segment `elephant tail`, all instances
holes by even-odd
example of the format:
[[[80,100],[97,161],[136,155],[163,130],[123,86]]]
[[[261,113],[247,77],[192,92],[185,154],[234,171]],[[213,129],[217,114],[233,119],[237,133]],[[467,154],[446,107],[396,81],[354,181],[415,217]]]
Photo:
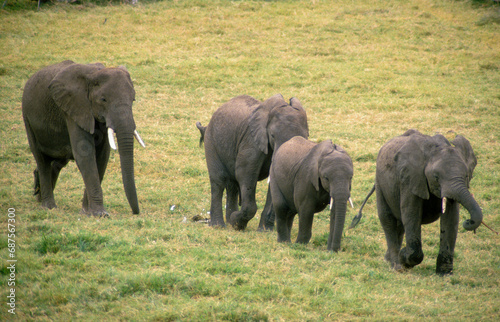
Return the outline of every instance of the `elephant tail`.
[[[354,217],[348,229],[354,228],[360,221],[362,217],[362,210],[364,206],[368,200],[375,190],[375,186],[374,184],[367,196],[364,200],[357,215]]]
[[[202,126],[200,122],[198,122],[200,121],[196,122],[196,125],[199,130],[201,135],[199,143],[200,147],[201,147],[204,141],[205,132],[207,127]]]

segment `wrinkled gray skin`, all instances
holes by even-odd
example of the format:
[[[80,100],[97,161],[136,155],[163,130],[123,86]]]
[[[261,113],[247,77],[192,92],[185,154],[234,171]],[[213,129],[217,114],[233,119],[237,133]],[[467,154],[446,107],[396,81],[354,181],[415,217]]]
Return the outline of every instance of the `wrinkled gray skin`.
[[[86,214],[96,216],[108,216],[103,204],[103,195],[101,187],[110,152],[107,133],[107,127],[112,128],[116,133],[121,163],[122,177],[125,192],[133,213],[138,214],[139,210],[134,177],[133,154],[133,133],[136,127],[132,113],[132,104],[135,99],[135,92],[129,73],[123,68],[106,68],[100,64],[81,65],[70,61],[66,61],[47,67],[34,74],[26,83],[22,100],[22,111],[30,148],[38,165],[35,171],[35,194],[43,207],[50,209],[56,207],[53,193],[60,170],[71,160],[75,160],[84,180],[85,190],[82,205],[83,210]]]
[[[314,214],[321,211],[332,201],[330,213],[330,231],[327,249],[335,252],[340,250],[341,240],[350,192],[353,173],[353,163],[347,152],[340,147],[327,140],[317,144],[300,137],[294,137],[282,145],[274,154],[270,174],[270,185],[273,204],[276,216],[276,223],[279,242],[290,242],[290,235],[295,214],[299,213],[299,229],[296,243],[308,243],[310,239]]]
[[[239,231],[246,228],[248,222],[254,217],[257,210],[255,195],[257,182],[268,177],[273,152],[286,141],[295,136],[308,137],[308,129],[306,112],[297,98],[292,98],[289,104],[278,94],[262,102],[248,96],[239,96],[222,105],[213,115],[207,127],[203,127],[198,121],[197,126],[201,134],[200,143],[204,141],[205,147],[205,153],[211,187],[210,225],[225,227],[222,208],[222,201],[224,189],[226,189],[226,221]],[[270,193],[267,194],[266,211],[271,208]],[[241,203],[241,210],[238,206],[238,196]]]
[[[376,180],[375,186],[379,219],[385,233],[388,249],[385,257],[397,271],[420,264],[423,259],[421,236],[421,225],[432,223],[440,218],[440,247],[437,259],[436,273],[440,275],[452,274],[454,253],[459,221],[459,203],[469,211],[471,218],[462,223],[465,230],[474,230],[482,223],[482,211],[468,189],[473,172],[477,162],[469,141],[462,136],[456,136],[452,144],[442,135],[429,136],[423,135],[415,130],[409,130],[404,134],[389,141],[381,149],[377,157]],[[361,210],[353,221],[352,227],[361,219]],[[446,209],[443,214],[442,201],[446,197]],[[403,235],[406,235],[406,247],[402,248]],[[373,192],[373,188],[365,201]]]

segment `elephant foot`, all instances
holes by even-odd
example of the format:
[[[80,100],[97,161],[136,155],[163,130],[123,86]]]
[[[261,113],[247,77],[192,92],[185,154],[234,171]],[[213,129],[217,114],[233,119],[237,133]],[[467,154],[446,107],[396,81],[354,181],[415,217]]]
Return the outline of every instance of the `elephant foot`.
[[[240,231],[244,230],[247,226],[248,221],[243,221],[239,220],[241,221],[233,222],[232,225],[234,229]]]
[[[48,209],[52,209],[57,207],[55,201],[53,200],[50,200],[46,201],[42,201],[41,203],[41,207],[44,208]]]
[[[393,263],[392,265],[392,269],[399,273],[402,273],[406,271],[407,270],[398,263]]]
[[[451,255],[439,254],[437,258],[436,270],[436,274],[440,276],[451,275],[453,274],[453,256]]]
[[[234,229],[239,231],[244,230],[247,226],[248,222],[249,221],[244,219],[242,214],[241,211],[239,211],[231,214],[231,218],[230,222]]]
[[[411,268],[419,264],[423,261],[424,255],[421,249],[421,247],[405,247],[400,251],[399,255],[399,259],[403,266],[403,267],[407,268]]]

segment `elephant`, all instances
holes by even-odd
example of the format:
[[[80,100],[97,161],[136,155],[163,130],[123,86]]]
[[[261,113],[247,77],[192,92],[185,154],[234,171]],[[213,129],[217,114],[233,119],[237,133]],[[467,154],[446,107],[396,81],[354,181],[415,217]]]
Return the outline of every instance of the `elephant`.
[[[421,263],[424,257],[421,239],[421,225],[433,223],[440,218],[440,244],[435,273],[442,276],[453,274],[453,260],[458,228],[460,203],[470,214],[470,219],[464,220],[463,227],[467,230],[475,230],[482,222],[482,210],[469,191],[469,185],[477,161],[470,143],[465,137],[458,134],[451,143],[442,135],[429,136],[412,129],[401,135],[390,140],[381,148],[376,161],[376,175],[375,184],[366,198],[359,213],[353,220],[351,227],[355,226],[362,217],[362,208],[372,193],[376,191],[378,216],[383,229],[388,247],[385,258],[397,272],[414,267]],[[401,249],[404,234],[407,246]]]
[[[295,136],[309,137],[306,112],[299,100],[295,98],[291,98],[288,104],[281,94],[277,94],[262,102],[248,95],[243,95],[233,98],[217,109],[206,128],[197,121],[196,125],[201,134],[200,145],[204,142],[205,146],[205,154],[211,187],[210,226],[226,227],[222,211],[222,201],[224,189],[226,190],[226,221],[237,230],[244,230],[249,222],[255,215],[257,208],[255,197],[257,182],[268,177],[273,152],[283,143]],[[265,209],[261,219],[261,224],[265,224],[265,218],[273,217],[271,196],[268,190]],[[239,209],[238,198],[240,202],[241,209]]]
[[[294,217],[298,212],[299,218],[299,228],[296,242],[307,244],[310,240],[314,214],[323,210],[330,203],[330,231],[327,246],[327,250],[336,252],[340,250],[341,240],[347,208],[347,203],[350,199],[351,183],[353,175],[353,163],[349,155],[344,149],[328,140],[317,143],[312,142],[302,137],[296,136],[283,144],[274,154],[270,172],[270,185],[273,205],[276,216],[276,225],[278,236],[278,242],[290,242]]]
[[[60,171],[71,160],[75,160],[84,181],[85,187],[81,210],[88,215],[110,217],[104,207],[101,184],[106,170],[111,148],[116,149],[113,133],[116,133],[121,164],[122,177],[125,193],[133,214],[139,214],[139,206],[135,184],[133,156],[134,136],[142,146],[146,146],[137,132],[132,110],[132,105],[135,98],[135,92],[130,75],[124,67],[108,68],[99,63],[83,65],[68,60],[44,68],[35,73],[26,83],[22,99],[22,113],[30,148],[37,166],[34,172],[35,182],[35,194],[42,207],[50,209],[55,208],[54,191]]]

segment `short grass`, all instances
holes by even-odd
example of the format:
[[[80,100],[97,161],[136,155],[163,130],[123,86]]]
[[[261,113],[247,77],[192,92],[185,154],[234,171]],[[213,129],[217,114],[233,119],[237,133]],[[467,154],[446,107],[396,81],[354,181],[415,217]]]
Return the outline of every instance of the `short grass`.
[[[460,228],[457,241],[454,275],[442,278],[434,274],[439,238],[439,223],[423,226],[424,263],[403,274],[392,272],[384,260],[385,240],[376,215],[375,197],[368,202],[363,220],[356,229],[345,231],[341,253],[327,253],[328,212],[317,213],[310,245],[277,244],[275,232],[257,233],[258,215],[244,232],[212,228],[188,220],[196,214],[205,215],[210,206],[210,190],[203,149],[199,148],[196,120],[206,124],[217,107],[234,96],[246,93],[262,100],[277,93],[298,97],[307,109],[311,140],[331,139],[346,149],[354,160],[353,198],[357,209],[373,183],[376,154],[383,143],[413,127],[427,134],[441,133],[450,138],[460,133],[470,140],[479,162],[470,188],[484,211],[484,222],[500,231],[500,25],[493,20],[499,9],[493,2],[436,0],[388,1],[184,1],[140,2],[134,6],[114,2],[106,6],[47,4],[37,13],[36,2],[11,0],[0,13],[0,224],[7,231],[7,208],[16,208],[17,273],[16,278],[16,317],[20,320],[220,320],[243,321],[415,320],[431,318],[442,320],[496,320],[500,314],[500,238],[482,226],[475,235]],[[36,165],[29,150],[21,116],[21,97],[25,82],[38,68],[67,59],[82,63],[101,62],[108,66],[126,65],[132,76],[137,94],[135,120],[148,148],[136,150],[136,178],[142,214],[132,216],[123,192],[117,153],[112,153],[103,186],[105,202],[112,219],[102,220],[79,215],[83,182],[74,162],[62,171],[55,194],[58,208],[51,211],[41,209],[32,196],[32,172]],[[0,320],[11,318],[5,300],[9,290],[7,234],[1,234]],[[260,212],[265,198],[265,184],[260,182],[257,198]],[[348,223],[357,211],[349,210]]]

